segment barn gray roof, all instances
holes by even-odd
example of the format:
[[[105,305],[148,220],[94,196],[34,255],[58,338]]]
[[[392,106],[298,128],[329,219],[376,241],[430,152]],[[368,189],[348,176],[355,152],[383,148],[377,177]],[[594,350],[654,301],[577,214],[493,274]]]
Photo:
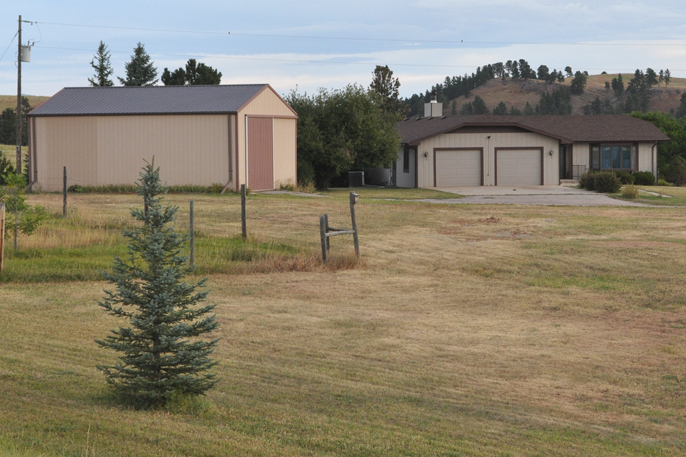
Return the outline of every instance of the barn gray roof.
[[[265,84],[251,84],[249,85],[211,85],[189,86],[147,86],[87,87],[64,88],[43,104],[31,112],[29,116],[70,116],[93,115],[133,115],[156,114],[206,114],[235,113],[269,85]]]
[[[508,127],[537,133],[558,139],[563,143],[586,142],[616,142],[669,141],[668,137],[650,122],[624,115],[564,116],[540,115],[525,116],[462,115],[460,116],[447,116],[432,118],[426,117],[417,119],[413,118],[401,121],[396,125],[404,143],[417,145],[426,138],[445,133],[459,133],[461,129],[479,128],[483,129]]]

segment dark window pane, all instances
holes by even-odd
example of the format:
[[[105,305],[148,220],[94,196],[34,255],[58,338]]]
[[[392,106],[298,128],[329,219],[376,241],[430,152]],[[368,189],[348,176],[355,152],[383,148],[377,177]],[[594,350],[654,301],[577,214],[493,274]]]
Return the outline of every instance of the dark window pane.
[[[612,168],[622,168],[622,149],[618,146],[612,146]]]
[[[611,149],[609,146],[606,146],[602,147],[602,169],[611,169],[612,162],[611,157]]]
[[[593,146],[592,149],[592,170],[596,170],[600,169],[600,148],[597,146]]]
[[[628,146],[622,146],[622,168],[626,169],[630,169],[631,167],[631,148]]]

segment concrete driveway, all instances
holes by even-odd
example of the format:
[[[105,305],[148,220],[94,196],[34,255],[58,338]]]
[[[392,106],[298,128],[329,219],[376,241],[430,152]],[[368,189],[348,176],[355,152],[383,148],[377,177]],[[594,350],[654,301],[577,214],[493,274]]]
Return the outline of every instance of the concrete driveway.
[[[484,186],[482,187],[447,187],[437,188],[437,190],[463,195],[463,198],[449,199],[426,199],[421,201],[436,203],[483,204],[542,205],[577,206],[634,206],[645,207],[649,205],[622,200],[614,199],[603,194],[576,188],[561,186],[540,186],[522,187]]]

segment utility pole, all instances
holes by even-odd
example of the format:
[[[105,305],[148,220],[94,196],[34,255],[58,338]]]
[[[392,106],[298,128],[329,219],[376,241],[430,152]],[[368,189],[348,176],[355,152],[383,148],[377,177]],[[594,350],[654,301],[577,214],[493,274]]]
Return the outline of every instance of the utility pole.
[[[22,44],[22,20],[21,15],[19,15],[18,22],[18,45],[17,66],[18,70],[17,89],[17,98],[16,121],[16,173],[20,175],[22,174],[21,164],[22,160],[21,153],[21,136],[22,131],[21,124],[21,79]]]
[[[22,39],[22,22],[34,24],[30,21],[22,21],[22,16],[19,14],[18,21],[18,45],[17,66],[18,70],[17,87],[17,98],[16,121],[16,174],[22,174],[22,170],[21,166],[22,162],[21,150],[22,136],[22,129],[21,116],[22,112],[21,79],[21,64],[24,57],[28,63],[30,60],[30,46],[27,42],[26,50],[27,48],[26,56],[23,52]]]

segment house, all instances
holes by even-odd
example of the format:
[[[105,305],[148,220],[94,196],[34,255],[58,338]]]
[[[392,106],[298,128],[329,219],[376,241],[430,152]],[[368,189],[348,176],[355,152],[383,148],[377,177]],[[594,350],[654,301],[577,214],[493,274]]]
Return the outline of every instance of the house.
[[[65,88],[29,114],[29,145],[30,181],[33,188],[48,191],[62,190],[63,167],[68,166],[68,183],[91,186],[136,183],[144,159],[149,160],[154,156],[156,165],[160,166],[162,181],[169,185],[208,185],[219,183],[236,192],[243,183],[253,190],[277,189],[281,183],[296,183],[297,113],[267,84],[246,85],[109,87]]]
[[[443,116],[441,103],[426,103],[425,117],[411,118],[399,122],[397,127],[402,139],[403,148],[389,173],[391,182],[399,187],[512,186],[558,185],[564,180],[576,180],[588,170],[637,171],[648,171],[657,176],[657,142],[670,140],[650,122],[622,115],[574,116],[503,116],[483,115]]]

